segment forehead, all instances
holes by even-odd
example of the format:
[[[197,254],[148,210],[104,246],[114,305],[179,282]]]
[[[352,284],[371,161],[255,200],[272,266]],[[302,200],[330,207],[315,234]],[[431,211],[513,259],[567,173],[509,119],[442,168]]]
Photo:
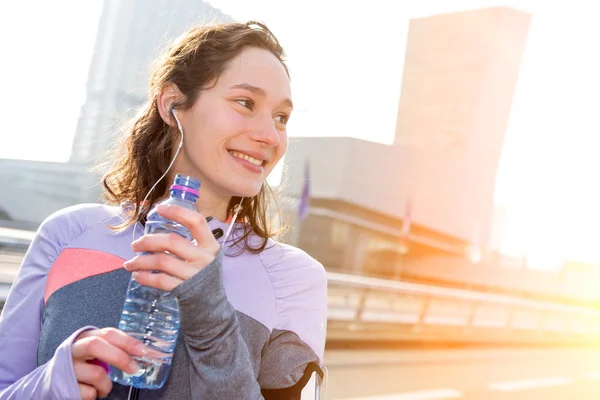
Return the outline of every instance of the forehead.
[[[273,97],[274,100],[280,100],[291,98],[290,80],[282,64],[272,53],[267,50],[253,47],[246,47],[242,52],[229,62],[225,70],[219,78],[216,85],[226,89],[234,85],[238,85],[243,83],[263,89],[266,93],[268,97]]]

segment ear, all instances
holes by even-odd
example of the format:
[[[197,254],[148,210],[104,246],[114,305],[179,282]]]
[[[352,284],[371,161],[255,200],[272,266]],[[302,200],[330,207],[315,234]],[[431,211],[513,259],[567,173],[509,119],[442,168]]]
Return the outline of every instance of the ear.
[[[176,85],[172,83],[169,83],[162,89],[157,98],[157,107],[160,115],[164,122],[168,125],[172,127],[177,127],[176,123],[171,113],[172,108],[177,105],[182,103],[182,102],[185,97]]]

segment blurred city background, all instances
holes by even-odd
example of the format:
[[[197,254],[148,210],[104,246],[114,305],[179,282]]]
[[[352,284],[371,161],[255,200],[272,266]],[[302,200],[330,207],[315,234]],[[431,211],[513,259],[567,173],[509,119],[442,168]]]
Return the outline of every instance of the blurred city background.
[[[287,49],[296,109],[289,123],[290,149],[270,180],[281,192],[282,219],[290,228],[280,239],[302,248],[325,265],[329,276],[328,341],[325,362],[329,369],[327,399],[600,399],[600,165],[600,121],[597,117],[600,104],[600,5],[576,0],[571,2],[458,0],[408,2],[276,1],[197,0],[9,2],[0,6],[0,29],[3,126],[0,143],[0,308],[36,229],[49,214],[73,204],[100,201],[99,175],[90,170],[113,144],[121,126],[145,100],[149,63],[172,39],[193,25],[221,21],[256,19],[266,22]]]

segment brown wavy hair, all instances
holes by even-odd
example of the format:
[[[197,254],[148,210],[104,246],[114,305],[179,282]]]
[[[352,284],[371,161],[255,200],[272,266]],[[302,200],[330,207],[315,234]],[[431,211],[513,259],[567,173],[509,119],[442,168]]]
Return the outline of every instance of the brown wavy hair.
[[[179,109],[190,109],[204,89],[209,89],[224,71],[230,61],[248,47],[256,47],[270,51],[283,65],[288,76],[284,50],[275,36],[264,24],[256,21],[244,23],[231,23],[196,27],[179,37],[155,62],[149,84],[149,100],[132,121],[121,141],[108,170],[102,180],[105,190],[103,196],[110,203],[131,204],[125,222],[112,228],[120,231],[138,222],[143,222],[152,205],[165,196],[171,183],[166,176],[156,187],[143,205],[144,198],[153,185],[168,168],[178,141],[173,129],[160,117],[157,104],[158,95],[170,84],[174,84],[184,96],[183,101],[175,105]],[[268,216],[273,204],[279,212],[273,191],[265,181],[258,194],[251,198],[244,198],[238,218],[245,220],[244,233],[235,240],[236,244],[243,242],[243,248],[256,253],[262,251],[266,246],[269,238],[277,234],[273,229]],[[252,232],[262,239],[258,246],[250,245],[250,237]],[[233,197],[228,206],[229,214],[240,201],[241,197]]]

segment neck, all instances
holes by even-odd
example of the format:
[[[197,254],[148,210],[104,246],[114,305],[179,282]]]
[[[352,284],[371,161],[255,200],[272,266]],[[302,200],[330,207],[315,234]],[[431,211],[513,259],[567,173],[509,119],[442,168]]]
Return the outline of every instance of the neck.
[[[171,174],[169,180],[172,183],[174,174],[179,173],[186,175],[190,175],[200,180],[201,184],[199,191],[199,196],[196,202],[196,206],[199,212],[205,217],[213,217],[222,222],[226,222],[228,218],[228,206],[232,197],[221,191],[200,173],[185,166],[185,152],[182,152],[183,158],[180,156],[174,166],[174,170]]]
[[[200,191],[200,195],[196,201],[196,207],[201,214],[205,217],[212,217],[222,222],[226,222],[229,217],[228,207],[231,197],[224,197],[214,196],[201,188]],[[157,202],[168,197],[168,193],[167,195],[156,201]]]
[[[228,207],[231,197],[225,197],[215,196],[208,191],[201,188],[199,197],[196,201],[196,206],[198,210],[203,216],[207,217],[211,216],[224,223],[228,217]]]

